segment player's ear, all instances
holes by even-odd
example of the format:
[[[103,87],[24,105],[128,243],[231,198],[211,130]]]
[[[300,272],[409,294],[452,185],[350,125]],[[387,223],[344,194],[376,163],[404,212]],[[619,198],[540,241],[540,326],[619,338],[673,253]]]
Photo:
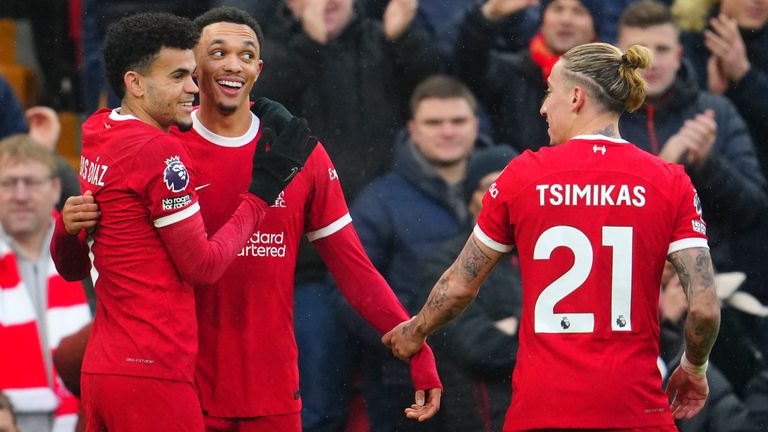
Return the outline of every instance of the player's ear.
[[[127,71],[124,75],[124,85],[126,90],[126,94],[129,93],[135,98],[141,97],[144,93],[144,87],[145,83],[142,75],[134,71]]]
[[[571,111],[576,112],[580,111],[584,104],[586,100],[586,93],[582,87],[578,86],[574,86],[572,92]]]

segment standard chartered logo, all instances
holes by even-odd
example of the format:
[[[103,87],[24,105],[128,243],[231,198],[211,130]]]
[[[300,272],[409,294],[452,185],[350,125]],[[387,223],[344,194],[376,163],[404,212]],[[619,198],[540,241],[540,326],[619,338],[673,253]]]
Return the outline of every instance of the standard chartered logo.
[[[275,233],[263,233],[259,231],[254,233],[238,255],[238,256],[251,257],[285,257],[286,249],[284,242],[285,232]]]

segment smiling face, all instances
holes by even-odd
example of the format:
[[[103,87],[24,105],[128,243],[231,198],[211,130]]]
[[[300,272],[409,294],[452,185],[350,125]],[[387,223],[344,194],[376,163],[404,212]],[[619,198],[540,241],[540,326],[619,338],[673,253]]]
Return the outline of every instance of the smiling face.
[[[619,39],[617,44],[622,51],[626,51],[631,45],[641,45],[649,48],[652,52],[651,66],[646,69],[640,69],[640,74],[647,82],[647,98],[656,99],[664,95],[674,82],[681,65],[682,48],[678,41],[678,31],[674,25],[670,23],[643,27],[623,26],[619,32]]]
[[[140,98],[141,109],[148,114],[152,121],[160,128],[166,130],[173,125],[178,126],[180,130],[189,130],[192,125],[191,115],[194,97],[198,89],[192,78],[192,73],[195,68],[195,62],[192,50],[185,50],[170,48],[162,48],[146,73],[138,73],[140,90],[144,92],[144,97]]]
[[[548,5],[544,12],[542,20],[541,31],[548,46],[557,54],[562,54],[576,46],[591,42],[595,39],[594,22],[589,10],[578,0],[553,0]]]
[[[198,68],[196,72],[201,93],[201,105],[213,104],[218,111],[226,114],[234,112],[238,107],[243,107],[247,110],[249,106],[249,94],[262,69],[263,63],[260,57],[260,47],[255,33],[248,25],[223,22],[208,25],[203,29],[200,40],[195,50]]]
[[[768,21],[768,0],[721,0],[721,12],[734,19],[738,22],[739,27],[744,29],[755,30],[762,28]]]
[[[0,222],[5,232],[10,236],[17,239],[33,236],[46,230],[50,226],[51,212],[60,195],[60,180],[54,176],[49,167],[40,161],[28,159],[21,160],[2,157],[0,161]]]
[[[440,166],[449,166],[466,160],[474,147],[478,132],[478,120],[467,100],[463,98],[427,98],[420,101],[411,121],[409,121],[408,127],[413,142],[423,156],[431,162]]]

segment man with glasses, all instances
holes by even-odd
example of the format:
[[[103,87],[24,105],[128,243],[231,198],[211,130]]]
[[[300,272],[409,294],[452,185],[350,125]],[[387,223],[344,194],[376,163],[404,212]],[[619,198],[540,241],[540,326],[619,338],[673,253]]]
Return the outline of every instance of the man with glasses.
[[[90,313],[82,285],[78,282],[66,282],[57,274],[50,256],[49,245],[53,230],[53,211],[61,192],[61,184],[53,154],[26,135],[14,135],[0,141],[0,344],[3,348],[3,354],[0,358],[0,390],[7,394],[16,409],[19,429],[28,432],[59,430],[74,430],[78,402],[61,384],[52,365],[52,355],[62,338],[77,331],[90,320]]]

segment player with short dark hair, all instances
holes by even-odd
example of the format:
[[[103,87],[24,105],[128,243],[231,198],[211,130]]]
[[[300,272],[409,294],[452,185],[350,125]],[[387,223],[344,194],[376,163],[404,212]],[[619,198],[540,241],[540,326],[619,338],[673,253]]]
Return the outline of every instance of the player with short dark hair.
[[[503,431],[555,429],[676,431],[673,418],[690,418],[704,405],[708,392],[706,372],[708,356],[718,333],[720,314],[700,203],[695,190],[681,166],[667,163],[620,138],[617,123],[622,112],[636,110],[645,98],[645,83],[636,70],[650,65],[650,50],[636,45],[623,52],[608,44],[594,43],[572,48],[556,63],[548,79],[548,94],[539,111],[547,122],[551,146],[535,152],[528,151],[513,160],[486,193],[476,227],[460,255],[439,280],[420,313],[382,338],[398,357],[407,359],[435,329],[461,313],[476,295],[480,285],[503,254],[516,246],[520,257],[523,286],[523,312],[519,331],[520,345],[513,377],[513,395]],[[667,392],[675,398],[671,404],[662,390],[657,361],[659,350],[659,283],[665,260],[670,259],[680,275],[690,304],[685,326],[686,349],[681,366],[672,373]]]
[[[98,202],[101,215],[99,226],[90,233],[96,278],[97,312],[82,368],[82,392],[87,430],[150,431],[199,431],[204,428],[194,376],[197,347],[197,329],[193,285],[216,282],[251,235],[269,207],[299,169],[315,145],[304,123],[294,118],[285,128],[291,134],[275,138],[269,151],[253,156],[253,169],[244,176],[246,187],[237,192],[234,206],[208,239],[198,201],[190,158],[181,140],[166,132],[173,127],[186,131],[192,127],[193,98],[198,89],[191,76],[196,66],[192,49],[198,41],[191,21],[164,13],[149,13],[130,16],[111,25],[106,36],[104,54],[111,85],[123,100],[116,110],[101,109],[84,122],[80,175],[82,188]],[[64,243],[79,241],[78,237],[64,235]],[[60,235],[65,227],[60,223],[56,224]]]

